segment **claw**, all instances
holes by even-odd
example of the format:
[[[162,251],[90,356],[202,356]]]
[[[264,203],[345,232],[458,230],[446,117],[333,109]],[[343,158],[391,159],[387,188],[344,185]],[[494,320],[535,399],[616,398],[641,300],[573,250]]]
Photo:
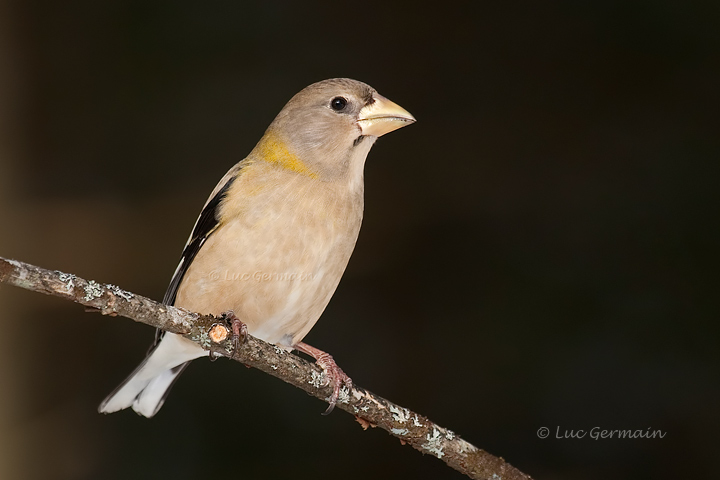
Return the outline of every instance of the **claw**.
[[[335,406],[339,397],[340,392],[343,385],[347,386],[352,391],[352,381],[336,363],[331,355],[327,353],[302,342],[299,342],[294,348],[313,357],[316,361],[316,364],[321,367],[333,388],[333,392],[328,400],[329,405],[323,415],[327,415],[331,413]]]
[[[233,345],[233,353],[235,353],[240,347],[243,344],[247,341],[248,332],[247,325],[241,321],[239,319],[232,310],[221,313],[221,318],[229,324],[232,332],[231,340]]]
[[[211,346],[208,352],[208,357],[211,362],[212,362],[216,361],[218,357],[213,350],[213,347]]]

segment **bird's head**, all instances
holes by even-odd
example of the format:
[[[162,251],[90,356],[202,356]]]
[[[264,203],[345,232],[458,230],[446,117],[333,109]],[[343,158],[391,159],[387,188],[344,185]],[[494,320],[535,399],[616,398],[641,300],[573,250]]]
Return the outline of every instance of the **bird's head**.
[[[369,149],[378,137],[414,122],[415,118],[407,111],[380,95],[369,85],[355,80],[341,78],[322,81],[308,86],[293,97],[285,106],[272,123],[258,146],[261,150],[256,153],[268,160],[283,164],[295,170],[309,172],[322,179],[332,179],[360,175]],[[292,157],[273,161],[272,155],[285,155],[284,150]]]

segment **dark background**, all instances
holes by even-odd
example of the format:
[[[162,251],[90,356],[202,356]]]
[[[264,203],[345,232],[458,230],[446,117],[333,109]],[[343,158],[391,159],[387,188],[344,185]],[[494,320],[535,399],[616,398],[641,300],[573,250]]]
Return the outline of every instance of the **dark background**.
[[[716,472],[720,410],[718,332],[718,239],[720,8],[717,2],[616,1],[558,2],[335,2],[198,2],[176,1],[0,1],[0,254],[161,298],[191,227],[207,195],[229,167],[248,153],[285,102],[304,86],[324,78],[346,76],[365,81],[418,117],[417,124],[379,139],[366,166],[366,220],[347,272],[325,315],[305,340],[330,352],[358,384],[421,413],[537,478],[692,478]],[[308,478],[463,478],[433,457],[424,456],[378,430],[364,431],[343,411],[322,418],[323,404],[274,379],[231,362],[199,360],[189,368],[158,415],[150,421],[127,411],[105,417],[96,413],[97,404],[140,362],[153,335],[152,329],[127,320],[99,317],[67,302],[0,285],[0,476],[5,479]],[[664,431],[663,439],[556,439],[554,434],[594,428]],[[538,439],[538,428],[549,427],[552,438]]]

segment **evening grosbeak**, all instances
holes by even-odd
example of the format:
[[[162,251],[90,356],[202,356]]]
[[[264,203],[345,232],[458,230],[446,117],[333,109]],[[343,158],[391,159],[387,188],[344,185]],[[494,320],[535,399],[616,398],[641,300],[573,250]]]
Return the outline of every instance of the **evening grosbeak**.
[[[230,169],[213,190],[194,227],[164,298],[164,303],[202,314],[227,314],[243,322],[251,335],[288,350],[294,349],[311,355],[324,370],[334,388],[330,408],[334,405],[343,384],[351,385],[350,380],[328,354],[302,342],[328,304],[345,270],[357,240],[363,214],[363,169],[367,154],[378,137],[414,122],[414,117],[364,83],[349,79],[330,79],[310,85],[294,96],[280,112],[250,154]],[[159,336],[145,360],[99,407],[100,412],[111,413],[131,406],[139,414],[150,418],[158,412],[175,380],[193,359],[208,355],[208,351],[179,335],[167,333]]]

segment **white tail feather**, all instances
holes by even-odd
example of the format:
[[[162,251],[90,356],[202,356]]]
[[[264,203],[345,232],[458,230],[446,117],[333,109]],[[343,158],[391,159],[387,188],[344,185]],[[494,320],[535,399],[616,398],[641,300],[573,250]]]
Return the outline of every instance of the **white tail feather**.
[[[184,370],[186,362],[209,354],[206,350],[178,335],[167,333],[163,337],[160,343],[134,372],[114,391],[102,402],[99,408],[100,413],[112,413],[132,406],[138,414],[151,418],[159,410],[163,403],[167,392],[177,377]]]

